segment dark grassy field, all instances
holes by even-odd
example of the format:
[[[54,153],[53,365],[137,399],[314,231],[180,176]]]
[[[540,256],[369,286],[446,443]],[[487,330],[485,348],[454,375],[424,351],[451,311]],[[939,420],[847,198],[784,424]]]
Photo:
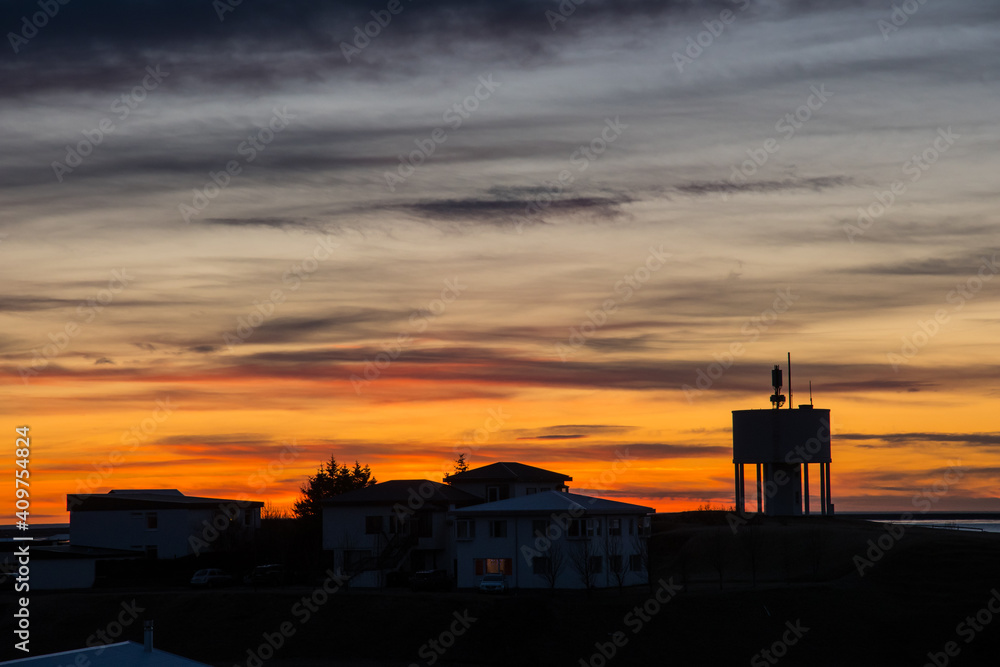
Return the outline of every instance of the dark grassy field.
[[[315,590],[306,586],[260,590],[237,588],[213,591],[118,589],[32,594],[33,653],[77,648],[119,616],[124,601],[143,607],[142,617],[155,619],[157,647],[215,665],[248,665],[248,650],[255,650],[286,623],[287,638],[264,664],[276,666],[429,664],[450,665],[581,665],[716,665],[932,665],[928,653],[938,653],[938,665],[1000,665],[1000,614],[977,630],[957,631],[959,623],[983,609],[1000,585],[1000,535],[908,528],[860,576],[853,556],[863,556],[887,531],[876,524],[822,519],[768,523],[732,532],[721,514],[659,515],[654,524],[651,564],[653,588],[593,592],[535,592],[486,597],[469,592],[434,593],[338,591],[305,620],[305,607],[294,607]],[[427,645],[450,629],[458,613],[469,627],[441,655]],[[683,588],[666,603],[655,602],[656,581],[670,579]],[[141,642],[141,619],[126,627],[122,638]],[[771,659],[759,653],[784,637],[796,643],[777,646]],[[944,655],[946,642],[955,642],[954,658]],[[5,641],[3,659],[15,657]],[[10,601],[5,601],[4,617],[9,619]]]

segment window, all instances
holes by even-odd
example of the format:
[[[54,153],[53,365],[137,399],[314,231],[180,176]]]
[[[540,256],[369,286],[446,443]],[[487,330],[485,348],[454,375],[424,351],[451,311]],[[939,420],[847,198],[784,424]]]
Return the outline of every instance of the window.
[[[537,487],[529,487],[527,488],[526,489],[526,495],[530,495],[537,494],[538,490]]]
[[[603,560],[602,556],[591,556],[589,559],[589,568],[592,573],[601,573],[603,570]]]
[[[253,515],[249,509],[243,511],[243,522],[245,526],[251,526],[253,519]]]
[[[586,534],[588,537],[601,536],[601,521],[597,517],[592,519],[586,519]]]
[[[609,529],[608,534],[611,536],[618,536],[622,535],[621,526],[621,519],[617,518],[609,518]]]
[[[629,558],[629,569],[634,572],[640,572],[644,571],[643,559],[641,555],[637,554],[632,554]]]
[[[487,502],[494,502],[500,500],[500,486],[488,486],[487,489]]]
[[[145,552],[145,557],[151,559],[158,559],[158,545],[147,545],[144,550]]]
[[[579,538],[584,537],[586,533],[585,528],[585,519],[570,519],[567,535],[571,538]]]
[[[651,520],[649,516],[644,516],[641,521],[641,527],[639,531],[639,535],[649,535],[651,531],[650,522]]]
[[[417,536],[421,538],[433,537],[433,525],[432,516],[425,514],[416,516],[417,526],[416,525],[417,532]]]
[[[490,526],[490,537],[497,538],[503,538],[507,537],[507,520],[492,520],[489,522]]]
[[[475,575],[494,574],[512,574],[512,560],[508,558],[488,558],[484,559],[474,559]]]
[[[549,573],[551,568],[551,562],[549,557],[537,556],[532,559],[533,574],[538,575],[544,575]]]
[[[456,523],[456,537],[460,540],[469,540],[475,538],[475,524],[474,520],[466,519],[459,519]]]
[[[548,520],[543,519],[541,520],[532,520],[532,536],[547,536],[549,525]]]
[[[629,518],[628,521],[628,534],[630,535],[634,535],[635,533],[635,519],[633,518]]]
[[[383,518],[382,516],[365,516],[365,534],[378,534],[382,532]]]
[[[622,571],[623,559],[622,555],[618,554],[609,555],[609,568],[612,573],[617,573]]]
[[[156,512],[146,513],[146,530],[156,530],[158,527],[158,518]]]

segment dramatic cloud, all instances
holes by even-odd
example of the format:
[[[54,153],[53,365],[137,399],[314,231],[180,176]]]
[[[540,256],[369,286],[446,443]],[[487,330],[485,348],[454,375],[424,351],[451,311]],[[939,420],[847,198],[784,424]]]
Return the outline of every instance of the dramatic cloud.
[[[989,2],[923,3],[899,26],[882,0],[745,0],[403,1],[394,15],[385,3],[258,0],[234,4],[179,0],[69,2],[40,21],[35,0],[13,0],[2,7],[0,182],[1,369],[9,378],[6,409],[46,435],[38,498],[59,498],[116,448],[140,442],[104,486],[184,486],[189,493],[253,493],[287,506],[316,464],[330,455],[373,463],[380,479],[442,477],[465,450],[474,464],[513,459],[564,471],[588,487],[666,509],[729,501],[731,410],[769,406],[770,368],[792,352],[794,401],[833,409],[837,508],[907,507],[909,487],[941,470],[943,456],[958,456],[976,472],[948,503],[981,508],[997,492],[990,407],[997,397],[997,190],[999,9]],[[247,482],[291,438],[304,447],[262,490]],[[613,462],[628,448],[634,464],[607,482]],[[61,519],[63,508],[54,500],[44,514]]]

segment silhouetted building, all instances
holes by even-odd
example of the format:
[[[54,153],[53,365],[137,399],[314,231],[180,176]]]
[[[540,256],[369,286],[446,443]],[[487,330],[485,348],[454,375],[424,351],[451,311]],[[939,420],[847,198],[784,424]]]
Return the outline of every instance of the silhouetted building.
[[[775,392],[771,397],[772,410],[733,410],[733,460],[735,468],[735,504],[738,512],[745,512],[745,491],[744,464],[753,464],[756,468],[757,511],[769,516],[796,516],[810,513],[809,493],[809,464],[819,464],[820,510],[822,514],[832,514],[834,506],[830,494],[831,435],[830,426],[830,409],[815,409],[811,403],[801,405],[796,409],[780,409],[786,399],[781,393],[783,371],[776,365],[771,373]]]

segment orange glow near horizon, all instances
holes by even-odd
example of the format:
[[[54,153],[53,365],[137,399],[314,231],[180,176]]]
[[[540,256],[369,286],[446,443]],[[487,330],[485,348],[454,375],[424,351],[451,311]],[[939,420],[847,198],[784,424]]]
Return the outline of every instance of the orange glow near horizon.
[[[41,414],[31,421],[33,522],[66,522],[65,497],[67,493],[102,493],[114,488],[179,488],[184,494],[226,498],[249,497],[289,511],[300,487],[332,453],[340,463],[369,465],[378,481],[413,478],[440,480],[463,451],[471,468],[502,460],[513,460],[571,475],[570,490],[653,507],[660,512],[691,510],[703,505],[732,505],[730,410],[755,406],[741,397],[716,396],[690,406],[674,392],[526,390],[521,400],[461,399],[421,401],[419,384],[381,380],[398,398],[392,403],[377,402],[364,413],[337,409],[346,403],[344,391],[296,407],[266,407],[284,386],[298,396],[295,383],[244,382],[241,395],[260,409],[233,409],[223,391],[231,382],[185,382],[179,386],[151,381],[146,402],[130,398],[122,408],[93,409],[79,383],[35,386],[31,391],[54,395],[60,406],[57,414]],[[927,411],[921,403],[887,405],[857,397],[821,400],[820,405],[831,408],[833,423],[833,499],[840,509],[910,509],[913,494],[936,481],[933,471],[955,465],[988,465],[989,458],[946,443],[907,452],[869,442],[837,439],[839,433],[867,433],[922,432],[947,432],[953,419],[961,417],[969,430],[989,429],[986,405],[964,402],[945,411]],[[885,480],[872,484],[870,474],[892,469],[912,491],[884,492]],[[960,484],[963,495],[989,497],[990,482],[969,477]],[[747,468],[748,504],[754,506],[752,471]],[[197,388],[199,403],[176,397]],[[648,445],[673,445],[665,457]],[[880,497],[867,508],[863,499],[874,491]],[[813,507],[818,507],[818,485],[813,484]],[[604,424],[626,425],[601,432]],[[111,397],[121,387],[111,386],[106,393]],[[76,412],[68,407],[82,397]]]

